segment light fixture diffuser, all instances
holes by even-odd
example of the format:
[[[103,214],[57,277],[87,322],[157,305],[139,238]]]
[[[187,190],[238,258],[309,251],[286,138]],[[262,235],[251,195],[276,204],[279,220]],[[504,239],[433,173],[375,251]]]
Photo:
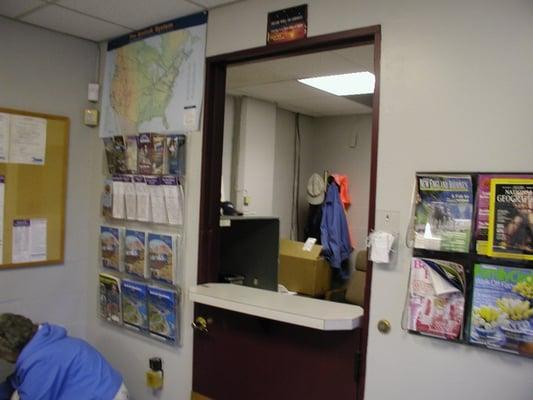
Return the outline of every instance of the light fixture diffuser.
[[[370,94],[374,92],[375,78],[374,74],[366,71],[364,72],[351,73],[325,76],[302,79],[298,79],[299,82],[315,88],[338,96],[342,96],[366,94]]]

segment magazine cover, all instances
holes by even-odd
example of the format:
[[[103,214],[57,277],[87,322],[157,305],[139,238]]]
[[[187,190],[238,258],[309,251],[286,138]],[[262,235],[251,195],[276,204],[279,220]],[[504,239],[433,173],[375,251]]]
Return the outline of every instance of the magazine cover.
[[[461,337],[464,313],[465,291],[465,278],[463,265],[441,260],[414,258],[412,259],[407,302],[407,329],[429,335],[447,339],[457,339]]]
[[[152,134],[152,151],[150,155],[151,163],[151,174],[159,175],[163,174],[164,170],[166,151],[166,137],[163,135]]]
[[[415,248],[442,251],[468,253],[470,244],[472,223],[473,203],[472,181],[470,175],[417,175],[417,193],[415,215]]]
[[[533,358],[533,270],[520,268],[482,264],[476,264],[474,268],[474,277],[472,307],[470,322],[469,341],[476,344],[480,344],[494,349],[511,352]]]
[[[148,233],[148,259],[150,275],[152,279],[159,280],[171,284],[175,283],[176,249],[176,236],[167,234]]]
[[[137,173],[138,163],[137,157],[138,149],[137,136],[127,136],[125,141],[126,145],[126,166],[127,172],[133,174]]]
[[[173,342],[177,341],[177,315],[178,297],[176,291],[150,286],[148,288],[148,305],[149,331],[155,335]]]
[[[166,137],[167,143],[167,167],[164,173],[172,175],[181,176],[185,175],[185,167],[186,157],[185,159],[186,135],[171,135]]]
[[[147,284],[142,283],[126,279],[122,281],[122,312],[124,324],[135,328],[139,330],[147,330],[148,326],[148,299]]]
[[[130,274],[143,278],[147,277],[146,246],[146,241],[147,233],[143,231],[128,229],[126,229],[125,234],[125,271]]]
[[[527,260],[533,260],[533,179],[491,179],[489,224],[487,254],[492,257],[497,257]]]
[[[120,279],[111,275],[103,273],[99,273],[99,291],[100,317],[109,322],[120,324],[121,320],[120,285]]]
[[[100,231],[101,263],[102,267],[112,269],[119,271],[120,269],[121,241],[121,233],[119,228],[101,225]]]
[[[121,136],[115,136],[117,137],[103,138],[108,170],[110,174],[123,173],[127,173],[126,160],[126,149],[123,137]]]
[[[137,173],[142,174],[152,174],[151,154],[153,149],[152,139],[150,134],[145,133],[141,134],[137,137],[138,148],[137,157],[138,164],[137,165]]]
[[[487,255],[488,235],[489,218],[490,198],[490,191],[491,179],[513,178],[526,179],[533,179],[533,175],[521,175],[481,174],[478,177],[476,200],[477,207],[476,212],[475,237],[476,241],[476,250],[479,255]]]

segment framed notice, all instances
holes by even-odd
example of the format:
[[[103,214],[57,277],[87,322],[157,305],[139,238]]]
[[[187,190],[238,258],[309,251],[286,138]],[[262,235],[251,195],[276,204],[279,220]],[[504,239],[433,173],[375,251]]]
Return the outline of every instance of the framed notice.
[[[266,38],[267,44],[281,43],[306,38],[307,36],[307,12],[308,6],[306,4],[298,6],[268,13],[267,32],[267,36]]]

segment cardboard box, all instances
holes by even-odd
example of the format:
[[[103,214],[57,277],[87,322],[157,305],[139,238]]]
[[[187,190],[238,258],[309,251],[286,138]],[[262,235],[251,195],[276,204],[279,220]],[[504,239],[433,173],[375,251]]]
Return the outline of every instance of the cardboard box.
[[[280,242],[280,251],[278,277],[279,283],[285,286],[288,290],[315,297],[322,297],[330,289],[331,281],[331,269],[327,261],[320,256],[322,246],[318,245],[314,245],[310,251],[303,251],[304,243],[283,239]]]

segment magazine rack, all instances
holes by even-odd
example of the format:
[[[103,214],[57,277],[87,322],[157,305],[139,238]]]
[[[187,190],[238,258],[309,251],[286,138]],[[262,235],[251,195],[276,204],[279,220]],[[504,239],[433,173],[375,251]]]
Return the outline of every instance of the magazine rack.
[[[3,217],[3,253],[0,260],[0,269],[62,264],[64,257],[64,233],[68,151],[69,133],[69,121],[67,117],[0,108],[0,112],[12,115],[41,118],[46,120],[46,139],[44,164],[40,165],[13,163],[9,162],[0,164],[0,174],[5,180],[5,191]],[[25,220],[30,221],[33,219],[46,220],[46,238],[42,238],[46,244],[46,252],[42,260],[32,261],[13,262],[12,252],[13,244],[13,221],[18,220]]]
[[[526,317],[525,321],[511,321],[510,316],[507,327],[500,328],[499,334],[494,334],[495,328],[491,331],[472,328],[475,291],[474,276],[475,268],[482,269],[485,265],[488,269],[493,268],[501,275],[509,270],[515,273],[526,273],[529,277],[529,285],[533,284],[533,260],[498,257],[491,257],[487,255],[478,254],[480,250],[477,245],[475,230],[477,221],[478,199],[477,193],[478,189],[478,179],[480,175],[504,175],[510,179],[523,177],[527,175],[533,176],[533,173],[514,173],[450,172],[418,172],[416,176],[427,175],[442,175],[447,176],[466,175],[472,178],[473,208],[471,223],[471,238],[468,252],[464,253],[423,249],[413,247],[413,257],[441,260],[458,263],[464,267],[466,281],[463,326],[460,338],[451,340],[446,338],[429,335],[413,330],[407,329],[409,333],[433,337],[439,339],[469,345],[507,352],[517,355],[528,357],[533,357],[533,326]],[[415,228],[412,222],[406,237],[410,237]],[[524,299],[530,303],[530,307],[533,308],[531,297],[522,297],[519,301]],[[507,346],[505,342],[512,342],[513,346]],[[514,292],[511,296],[518,297]],[[411,218],[415,218],[414,211]],[[520,329],[516,328],[521,323]]]

